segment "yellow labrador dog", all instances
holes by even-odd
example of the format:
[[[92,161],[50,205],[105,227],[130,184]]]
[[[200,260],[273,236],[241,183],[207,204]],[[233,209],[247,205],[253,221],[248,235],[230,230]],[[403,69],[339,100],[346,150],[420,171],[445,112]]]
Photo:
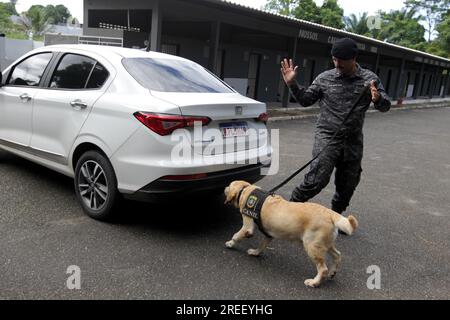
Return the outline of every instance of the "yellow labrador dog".
[[[338,233],[338,229],[349,235],[358,227],[358,221],[351,215],[347,218],[323,206],[313,203],[295,203],[284,200],[281,196],[276,195],[267,197],[262,205],[258,225],[266,236],[257,249],[248,249],[247,254],[254,256],[259,256],[273,238],[289,240],[303,244],[305,251],[317,267],[317,275],[312,279],[305,280],[305,285],[309,287],[318,287],[325,278],[335,276],[341,261],[341,254],[336,248],[334,243]],[[255,189],[261,189],[244,181],[233,181],[225,190],[225,205],[230,203],[240,210],[243,220],[243,226],[225,245],[229,248],[233,248],[238,241],[253,236],[255,227],[255,218],[244,214],[249,202],[249,197],[253,197]],[[327,252],[332,258],[332,263],[329,270],[326,263]]]

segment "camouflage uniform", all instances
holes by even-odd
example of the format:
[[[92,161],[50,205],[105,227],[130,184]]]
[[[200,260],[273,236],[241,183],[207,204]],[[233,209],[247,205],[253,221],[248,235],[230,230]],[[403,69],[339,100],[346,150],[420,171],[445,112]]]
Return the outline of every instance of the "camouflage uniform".
[[[291,201],[300,202],[305,202],[317,195],[329,183],[332,172],[336,167],[335,178],[336,191],[332,201],[332,207],[334,211],[341,213],[348,207],[351,198],[360,180],[362,170],[361,165],[363,154],[363,134],[362,130],[366,112],[371,104],[371,96],[369,92],[361,101],[344,125],[335,139],[322,155],[311,164],[310,170],[305,176],[304,182],[293,191]],[[317,155],[328,144],[357,99],[363,88],[373,80],[377,81],[377,87],[381,97],[375,108],[382,112],[388,112],[391,104],[385,91],[376,74],[357,65],[357,70],[353,76],[348,77],[340,75],[335,68],[319,75],[309,88],[300,87],[296,84],[290,87],[292,93],[298,102],[305,107],[312,105],[319,100],[320,114],[316,124],[315,137],[313,156]]]

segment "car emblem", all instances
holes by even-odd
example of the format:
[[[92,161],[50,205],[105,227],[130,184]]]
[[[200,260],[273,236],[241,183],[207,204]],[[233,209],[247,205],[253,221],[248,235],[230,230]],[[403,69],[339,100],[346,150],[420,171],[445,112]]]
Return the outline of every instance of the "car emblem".
[[[243,107],[239,106],[238,105],[235,109],[236,116],[237,115],[242,115],[243,111]]]

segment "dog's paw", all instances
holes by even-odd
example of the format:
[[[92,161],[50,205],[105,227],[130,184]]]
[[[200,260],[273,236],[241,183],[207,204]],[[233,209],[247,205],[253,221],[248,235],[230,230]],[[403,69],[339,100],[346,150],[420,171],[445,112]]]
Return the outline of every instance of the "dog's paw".
[[[321,284],[313,279],[308,279],[304,281],[304,283],[307,287],[316,288]]]
[[[229,248],[233,248],[235,243],[235,241],[233,240],[229,240],[231,241],[227,241],[225,244],[226,247]]]
[[[260,251],[256,249],[248,249],[247,251],[248,255],[258,257],[260,256]]]

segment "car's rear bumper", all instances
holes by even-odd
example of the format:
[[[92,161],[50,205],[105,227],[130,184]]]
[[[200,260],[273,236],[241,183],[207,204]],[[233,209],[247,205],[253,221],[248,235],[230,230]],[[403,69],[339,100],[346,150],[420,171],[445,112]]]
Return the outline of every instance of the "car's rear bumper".
[[[269,166],[267,165],[257,164],[230,170],[208,173],[206,177],[200,179],[190,180],[169,180],[162,178],[155,181],[147,185],[138,191],[132,194],[123,194],[126,199],[153,202],[164,202],[176,199],[208,193],[216,193],[220,192],[233,181],[239,180],[243,180],[250,183],[254,183],[260,180],[264,177],[261,173],[261,168]]]

